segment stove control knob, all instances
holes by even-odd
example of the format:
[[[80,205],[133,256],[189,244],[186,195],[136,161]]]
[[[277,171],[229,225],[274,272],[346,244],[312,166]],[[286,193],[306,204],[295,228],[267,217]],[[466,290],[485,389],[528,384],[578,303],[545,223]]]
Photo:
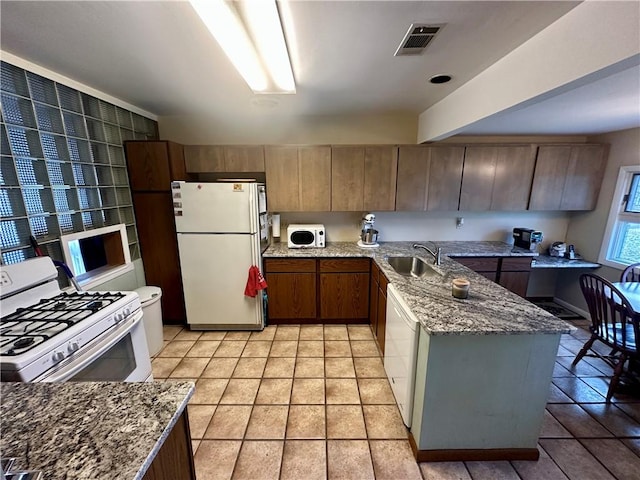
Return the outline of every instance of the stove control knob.
[[[64,354],[61,352],[54,352],[52,358],[55,363],[62,361],[64,358]]]
[[[119,323],[120,322],[123,320],[124,316],[122,313],[117,313],[114,315],[115,323]]]
[[[69,353],[73,353],[77,351],[79,348],[79,344],[76,342],[70,342],[67,348]]]
[[[131,311],[129,307],[125,307],[127,308],[124,308],[123,313],[125,317],[128,317],[130,315]]]

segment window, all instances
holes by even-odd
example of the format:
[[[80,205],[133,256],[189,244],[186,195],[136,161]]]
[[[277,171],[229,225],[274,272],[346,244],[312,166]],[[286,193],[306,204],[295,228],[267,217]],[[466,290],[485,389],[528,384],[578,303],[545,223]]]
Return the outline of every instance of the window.
[[[157,125],[155,121],[5,62],[1,62],[0,105],[0,243],[2,264],[18,262],[36,255],[30,243],[30,236],[35,237],[44,253],[56,260],[64,261],[60,236],[120,224],[125,224],[130,258],[140,258],[123,145],[124,140],[157,139]],[[61,286],[67,285],[66,279],[60,277]]]
[[[630,264],[640,262],[640,167],[621,167],[610,212],[599,261],[607,265],[618,268],[624,268]]]

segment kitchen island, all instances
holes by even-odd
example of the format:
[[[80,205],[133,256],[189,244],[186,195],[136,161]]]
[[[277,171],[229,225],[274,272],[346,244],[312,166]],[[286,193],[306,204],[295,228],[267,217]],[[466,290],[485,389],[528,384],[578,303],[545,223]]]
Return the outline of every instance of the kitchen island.
[[[281,244],[272,245],[264,254],[265,258],[290,257],[297,258],[370,257],[398,291],[403,302],[420,323],[414,394],[414,405],[409,437],[417,459],[421,461],[538,459],[537,441],[543,419],[555,359],[561,335],[572,330],[570,325],[459,263],[453,257],[536,257],[535,253],[500,242],[437,242],[442,249],[441,266],[432,266],[439,274],[417,278],[398,275],[385,258],[391,256],[418,256],[432,264],[432,259],[424,255],[424,251],[411,248],[414,242],[382,242],[379,248],[360,248],[354,243],[341,242],[328,245],[326,249],[292,250]],[[469,298],[462,300],[451,295],[451,281],[457,277],[466,277],[471,282]]]
[[[1,425],[0,454],[5,458],[13,457],[17,458],[14,470],[40,470],[48,480],[65,479],[109,480],[158,479],[162,478],[178,480],[195,478],[186,412],[186,405],[195,388],[191,382],[101,383],[68,382],[64,383],[0,383],[0,403]]]

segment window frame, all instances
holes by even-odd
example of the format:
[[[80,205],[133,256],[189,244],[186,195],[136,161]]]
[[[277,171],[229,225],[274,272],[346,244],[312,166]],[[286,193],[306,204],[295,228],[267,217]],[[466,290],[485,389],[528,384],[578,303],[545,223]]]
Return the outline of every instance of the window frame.
[[[632,212],[625,212],[625,208],[626,202],[625,197],[630,191],[631,185],[634,175],[640,174],[640,166],[624,166],[620,168],[617,179],[615,191],[613,196],[599,255],[598,262],[604,265],[620,270],[624,270],[629,264],[620,262],[607,258],[615,240],[614,235],[617,231],[616,226],[623,219],[627,221],[632,220],[635,224],[636,216],[640,224],[640,214]]]

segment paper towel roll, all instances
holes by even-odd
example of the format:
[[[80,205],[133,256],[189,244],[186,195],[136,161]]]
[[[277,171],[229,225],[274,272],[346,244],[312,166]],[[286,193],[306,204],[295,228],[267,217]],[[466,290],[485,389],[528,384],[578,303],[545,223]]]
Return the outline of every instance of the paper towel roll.
[[[272,217],[272,234],[274,238],[280,238],[280,215],[278,214],[273,214]]]

